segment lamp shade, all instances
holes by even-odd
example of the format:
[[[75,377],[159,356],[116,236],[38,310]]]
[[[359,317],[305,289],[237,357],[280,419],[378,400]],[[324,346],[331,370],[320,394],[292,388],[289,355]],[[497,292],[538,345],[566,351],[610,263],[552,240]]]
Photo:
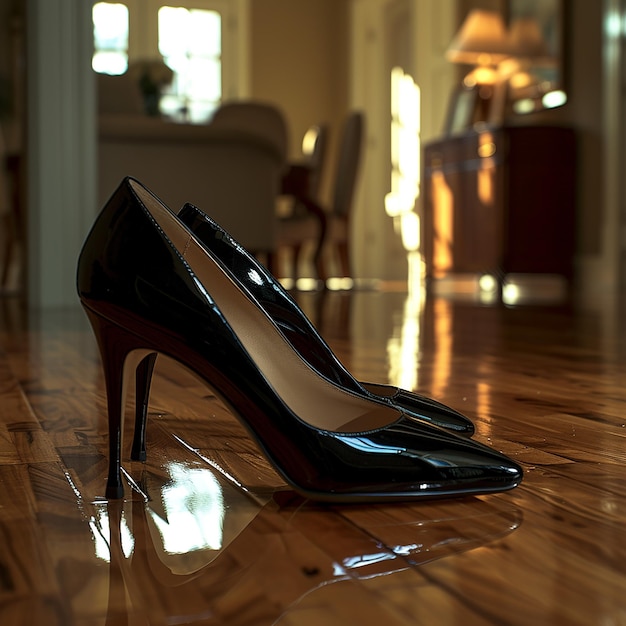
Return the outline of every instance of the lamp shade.
[[[531,17],[520,17],[513,21],[510,28],[510,45],[514,54],[519,57],[524,58],[545,57],[549,55],[547,45],[537,20]]]
[[[446,57],[449,61],[457,63],[491,65],[498,63],[510,55],[510,45],[503,19],[499,13],[477,9],[469,13],[457,34],[446,51]]]

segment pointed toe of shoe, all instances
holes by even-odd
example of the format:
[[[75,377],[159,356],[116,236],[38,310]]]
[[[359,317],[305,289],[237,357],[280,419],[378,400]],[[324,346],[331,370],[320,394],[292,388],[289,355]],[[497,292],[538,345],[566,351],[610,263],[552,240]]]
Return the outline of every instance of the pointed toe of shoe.
[[[318,461],[313,472],[313,483],[300,485],[298,490],[305,496],[320,500],[354,502],[391,501],[456,497],[495,493],[513,489],[522,481],[523,471],[519,465],[504,455],[474,440],[458,436],[406,415],[392,425],[372,432],[354,433],[327,433],[319,438]]]

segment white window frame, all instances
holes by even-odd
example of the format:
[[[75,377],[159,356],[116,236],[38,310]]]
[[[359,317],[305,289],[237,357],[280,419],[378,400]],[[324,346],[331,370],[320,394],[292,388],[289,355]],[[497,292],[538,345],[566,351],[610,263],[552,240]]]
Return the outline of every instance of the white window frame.
[[[112,3],[118,2],[127,5],[129,13],[129,33],[128,56],[129,65],[135,60],[160,57],[158,46],[158,9],[163,6],[179,7],[217,11],[222,15],[221,88],[222,100],[245,98],[249,92],[247,59],[249,6],[249,0],[100,0]]]

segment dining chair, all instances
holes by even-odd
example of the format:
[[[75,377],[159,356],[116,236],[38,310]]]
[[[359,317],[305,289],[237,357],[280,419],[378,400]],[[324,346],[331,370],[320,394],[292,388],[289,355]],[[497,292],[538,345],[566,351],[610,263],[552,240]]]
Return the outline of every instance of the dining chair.
[[[319,197],[322,179],[327,155],[328,133],[328,126],[325,124],[318,124],[310,127],[305,134],[302,141],[302,153],[304,157],[304,161],[310,172],[309,177],[309,192],[312,198],[317,200]]]
[[[336,165],[332,199],[330,207],[324,207],[312,193],[298,197],[299,206],[305,208],[279,219],[277,241],[278,248],[291,248],[294,278],[298,278],[298,267],[301,252],[305,244],[313,242],[313,260],[317,278],[325,281],[329,277],[324,255],[326,251],[336,253],[340,271],[343,277],[352,277],[350,261],[350,219],[355,189],[361,162],[365,117],[361,111],[353,111],[347,117],[343,126]]]
[[[303,137],[301,146],[302,158],[289,161],[281,182],[281,193],[285,202],[281,203],[278,213],[280,217],[292,217],[296,215],[306,215],[307,211],[304,200],[308,199],[318,203],[327,150],[328,127],[324,124],[317,124],[309,127]]]
[[[213,155],[217,160],[212,170],[207,172],[205,179],[209,189],[213,189],[227,215],[222,215],[220,224],[226,229],[255,256],[264,258],[269,270],[275,273],[277,234],[276,203],[280,193],[281,180],[287,165],[288,128],[283,112],[274,104],[251,100],[238,100],[223,103],[216,111],[209,124],[210,129],[226,140]],[[234,149],[239,139],[247,144],[244,150]]]

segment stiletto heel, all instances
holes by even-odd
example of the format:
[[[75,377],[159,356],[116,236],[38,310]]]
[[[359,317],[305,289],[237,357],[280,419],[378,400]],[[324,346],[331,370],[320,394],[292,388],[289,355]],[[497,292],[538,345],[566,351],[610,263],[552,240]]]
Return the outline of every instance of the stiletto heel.
[[[99,347],[104,372],[108,412],[109,450],[109,470],[105,496],[112,499],[121,498],[124,492],[121,476],[121,461],[123,417],[128,379],[132,372],[139,369],[137,361],[143,357],[143,351],[135,352],[138,347],[137,337],[86,307],[86,312]],[[151,359],[153,353],[144,357],[141,364]],[[143,374],[148,372],[144,365]]]
[[[342,364],[295,301],[272,274],[215,222],[198,208],[188,203],[179,211],[179,217],[207,249],[219,259],[233,276],[250,294],[280,328],[299,355],[323,376],[354,393],[385,402],[418,418],[460,435],[471,436],[474,432],[474,426],[470,419],[454,409],[425,396],[389,385],[357,381]]]
[[[96,219],[81,251],[77,273],[77,291],[96,334],[105,373],[109,413],[110,453],[107,498],[122,497],[121,465],[122,421],[127,374],[139,371],[140,405],[145,406],[154,353],[162,353],[180,362],[210,385],[242,421],[279,474],[303,496],[318,500],[352,502],[455,496],[498,492],[516,487],[522,479],[522,469],[506,456],[477,442],[457,436],[398,410],[389,404],[353,392],[324,378],[303,359],[272,319],[223,265],[159,199],[133,179],[125,179]],[[145,412],[138,408],[139,422],[145,424]]]
[[[146,461],[146,427],[151,380],[157,356],[157,353],[154,352],[144,357],[137,367],[136,372],[136,384],[135,422],[133,442],[131,450],[131,459],[138,461]]]

